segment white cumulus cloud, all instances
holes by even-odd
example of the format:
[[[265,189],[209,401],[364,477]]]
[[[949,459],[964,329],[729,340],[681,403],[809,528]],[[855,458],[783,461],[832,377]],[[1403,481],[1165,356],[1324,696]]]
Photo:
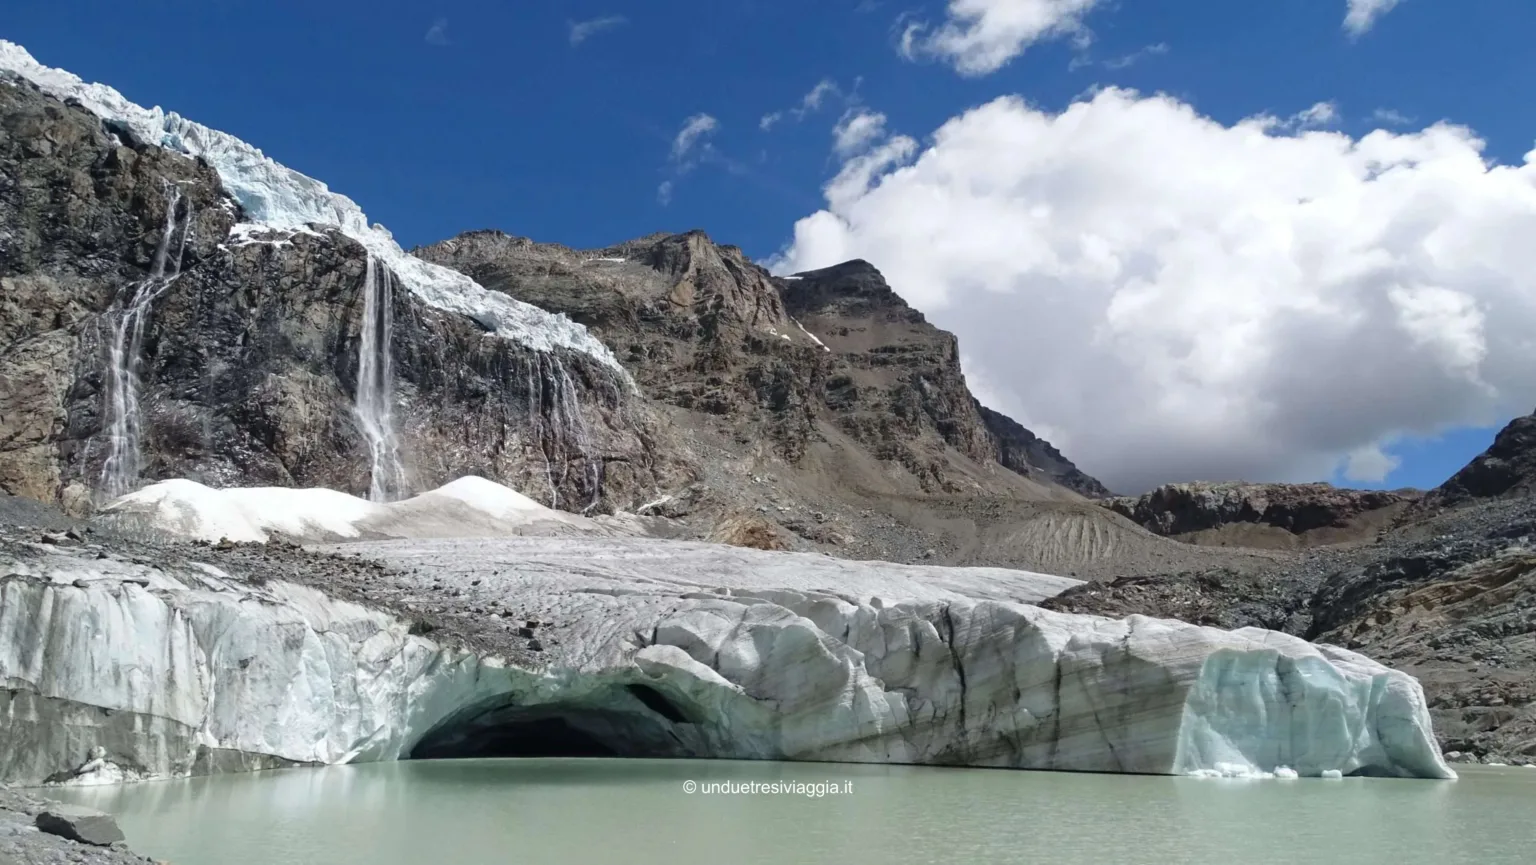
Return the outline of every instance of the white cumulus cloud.
[[[1356,38],[1371,29],[1379,18],[1389,12],[1401,2],[1401,0],[1347,0],[1347,9],[1343,24],[1344,31]]]
[[[949,0],[946,21],[935,28],[924,22],[911,21],[903,28],[898,47],[903,56],[912,59],[923,56],[933,56],[949,62],[962,75],[979,76],[996,72],[1036,42],[1067,35],[1086,41],[1088,35],[1082,20],[1101,0]]]
[[[887,117],[883,114],[863,109],[854,109],[845,114],[834,128],[834,150],[840,156],[846,157],[858,152],[877,139],[884,137],[884,130]]]
[[[1472,130],[1444,123],[1409,132],[1377,130],[1358,138],[1259,116],[1227,126],[1170,97],[1109,88],[1054,114],[1006,96],[948,120],[924,148],[909,136],[886,136],[847,158],[825,190],[826,207],[796,223],[793,240],[770,265],[786,273],[862,257],[880,267],[898,292],[960,338],[969,373],[984,381],[991,398],[1028,425],[1053,431],[1070,458],[1117,490],[1133,492],[1167,481],[1195,479],[1303,480],[1324,477],[1341,468],[1363,480],[1390,472],[1392,440],[1530,411],[1536,398],[1536,243],[1536,151],[1518,165],[1492,165]]]

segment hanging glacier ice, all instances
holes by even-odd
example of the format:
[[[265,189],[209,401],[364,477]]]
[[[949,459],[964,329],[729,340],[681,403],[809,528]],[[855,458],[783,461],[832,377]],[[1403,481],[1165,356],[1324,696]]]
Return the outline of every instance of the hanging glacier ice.
[[[22,76],[56,99],[74,99],[100,117],[126,127],[145,142],[205,160],[216,170],[224,186],[255,222],[270,228],[300,232],[311,224],[333,226],[362,245],[425,305],[474,318],[500,336],[541,352],[562,348],[585,354],[613,370],[628,385],[631,380],[609,350],[580,324],[485,288],[459,272],[423,261],[405,252],[382,225],[370,225],[361,208],[346,196],[330,191],[325,184],[273,161],[257,148],[233,136],[195,123],[173,112],[139,106],[108,85],[87,82],[66,71],[42,65],[21,45],[0,39],[0,69]]]

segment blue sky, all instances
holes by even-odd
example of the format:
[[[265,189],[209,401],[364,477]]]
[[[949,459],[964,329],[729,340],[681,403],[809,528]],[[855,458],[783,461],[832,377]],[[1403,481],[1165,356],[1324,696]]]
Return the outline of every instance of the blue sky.
[[[939,57],[907,59],[895,47],[903,25],[944,19],[946,3],[851,0],[444,2],[123,2],[8,0],[0,35],[25,46],[41,61],[114,86],[141,104],[158,104],[251,141],[273,157],[352,196],[407,247],[483,227],[586,248],[662,230],[701,228],[761,260],[790,244],[796,221],[826,206],[822,190],[842,165],[830,150],[833,125],[851,105],[871,106],[919,143],[956,114],[1010,93],[1047,112],[1060,111],[1099,84],[1166,93],[1222,125],[1263,113],[1287,118],[1325,100],[1337,107],[1336,131],[1356,137],[1375,127],[1418,129],[1443,118],[1472,127],[1487,143],[1485,157],[1517,164],[1536,138],[1536,108],[1518,97],[1535,77],[1536,4],[1514,0],[1403,0],[1356,38],[1341,28],[1346,0],[1104,0],[1082,19],[1092,39],[1042,38],[993,74],[964,76]],[[1437,441],[1408,438],[1390,449],[1402,465],[1371,486],[1433,486],[1488,443],[1494,428],[1474,426]],[[702,112],[717,122],[685,173],[670,155],[684,121]],[[791,113],[822,80],[836,84],[817,110]],[[610,21],[587,29],[573,40],[574,23]],[[785,117],[764,131],[761,118],[775,111]],[[657,193],[669,181],[670,201]]]

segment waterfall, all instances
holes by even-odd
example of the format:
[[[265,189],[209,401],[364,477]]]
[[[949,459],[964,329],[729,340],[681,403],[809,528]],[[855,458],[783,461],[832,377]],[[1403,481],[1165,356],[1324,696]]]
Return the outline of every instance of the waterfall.
[[[560,507],[559,490],[569,475],[573,455],[581,459],[590,474],[587,482],[592,496],[582,512],[591,511],[601,500],[601,462],[593,454],[589,427],[580,409],[579,393],[560,357],[553,354],[538,353],[531,359],[528,369],[530,429],[544,458],[545,479],[550,493],[550,508]],[[560,467],[557,478],[555,468],[557,461]]]
[[[590,430],[581,412],[577,390],[559,356],[552,356],[557,374],[557,403],[563,407],[564,420],[563,427],[569,440],[573,440],[577,452],[582,458],[591,474],[590,485],[592,496],[582,513],[590,512],[600,502],[601,463],[592,456]]]
[[[135,284],[118,310],[108,357],[105,412],[108,417],[108,455],[102,467],[101,489],[110,500],[136,489],[142,471],[141,424],[139,398],[142,343],[149,310],[154,301],[164,293],[179,275],[192,223],[193,207],[187,203],[179,242],[175,241],[177,209],[182,199],[180,186],[167,182],[164,227],[153,258],[149,277]],[[172,243],[177,246],[172,257]]]
[[[392,276],[388,267],[377,264],[371,253],[367,260],[364,286],[363,311],[354,412],[371,454],[369,500],[379,502],[392,501],[404,491],[404,473],[392,417],[392,361],[391,350],[393,327]]]

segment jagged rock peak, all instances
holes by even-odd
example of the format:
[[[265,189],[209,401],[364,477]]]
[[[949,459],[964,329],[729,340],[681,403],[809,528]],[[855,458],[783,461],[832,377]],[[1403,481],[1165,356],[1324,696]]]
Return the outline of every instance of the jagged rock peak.
[[[865,260],[854,259],[830,267],[801,272],[779,282],[792,313],[798,314],[834,308],[847,312],[895,311],[914,323],[926,322],[924,316],[912,307],[890,286],[877,268]]]
[[[1101,482],[1080,470],[1049,442],[1039,437],[1013,419],[986,407],[976,400],[977,408],[996,445],[996,460],[1005,467],[1025,476],[1042,476],[1089,498],[1105,498],[1113,495]]]
[[[1500,431],[1491,446],[1426,497],[1425,506],[1441,507],[1459,504],[1468,500],[1502,497],[1536,490],[1536,412],[1513,420]]]

